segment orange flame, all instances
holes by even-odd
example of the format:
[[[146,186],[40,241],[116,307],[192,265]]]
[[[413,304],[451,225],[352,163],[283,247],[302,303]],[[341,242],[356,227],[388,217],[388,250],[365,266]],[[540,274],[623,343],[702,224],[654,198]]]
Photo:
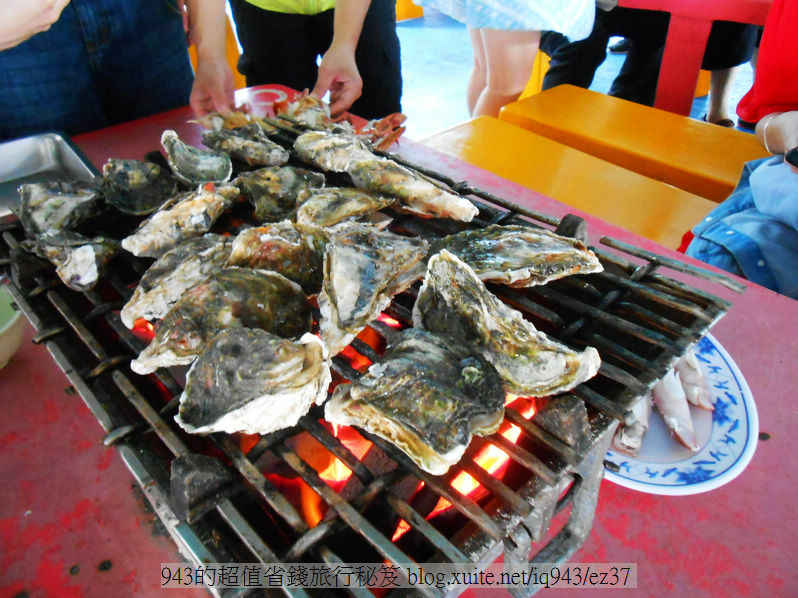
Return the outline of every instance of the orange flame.
[[[139,318],[135,320],[134,325],[131,331],[138,338],[146,342],[151,342],[155,335],[154,326],[152,323],[143,318]]]

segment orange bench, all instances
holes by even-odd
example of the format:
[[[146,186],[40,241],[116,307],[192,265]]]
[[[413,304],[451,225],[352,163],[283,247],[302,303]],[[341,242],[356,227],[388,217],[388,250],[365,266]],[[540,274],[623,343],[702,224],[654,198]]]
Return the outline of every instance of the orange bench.
[[[425,145],[474,165],[657,242],[671,248],[677,248],[684,233],[706,216],[716,205],[711,201],[644,176],[492,117],[481,117],[435,134],[420,141]]]
[[[570,85],[562,85],[507,105],[501,110],[500,119],[644,175],[717,202],[724,200],[736,185],[745,162],[768,155],[752,134],[722,127]]]

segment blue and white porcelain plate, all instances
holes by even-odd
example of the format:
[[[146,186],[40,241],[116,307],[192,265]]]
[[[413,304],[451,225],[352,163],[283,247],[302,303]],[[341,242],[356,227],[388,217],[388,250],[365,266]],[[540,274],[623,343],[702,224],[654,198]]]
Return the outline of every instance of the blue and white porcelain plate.
[[[640,453],[636,458],[613,449],[608,452],[606,459],[618,466],[618,472],[605,471],[606,479],[625,487],[653,494],[672,495],[687,495],[709,491],[728,483],[742,472],[753,456],[758,438],[759,428],[757,411],[751,391],[736,364],[713,336],[707,335],[696,345],[696,353],[702,370],[707,379],[715,409],[710,411],[690,406],[695,430],[701,449],[693,454],[672,438],[657,410],[652,409],[650,427],[642,443]]]

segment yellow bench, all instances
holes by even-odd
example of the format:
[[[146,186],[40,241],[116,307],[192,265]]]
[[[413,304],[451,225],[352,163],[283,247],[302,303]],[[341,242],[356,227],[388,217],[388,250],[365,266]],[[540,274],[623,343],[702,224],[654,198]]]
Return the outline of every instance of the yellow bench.
[[[745,162],[768,155],[753,135],[732,129],[723,128],[669,112],[649,107],[570,85],[562,85],[507,105],[501,110],[500,119],[646,176],[718,202],[724,200],[735,187]]]
[[[474,165],[657,242],[671,248],[677,248],[684,233],[706,216],[716,206],[713,202],[623,168],[492,117],[479,118],[440,132],[422,140],[425,145]]]

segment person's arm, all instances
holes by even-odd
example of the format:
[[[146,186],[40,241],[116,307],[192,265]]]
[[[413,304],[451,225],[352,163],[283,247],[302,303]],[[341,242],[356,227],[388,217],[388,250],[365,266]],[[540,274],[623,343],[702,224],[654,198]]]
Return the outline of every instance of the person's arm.
[[[768,114],[757,123],[755,133],[760,142],[771,154],[785,154],[798,148],[798,111],[782,112],[776,112]],[[792,153],[788,160],[792,169],[798,173],[798,165],[792,162],[796,161],[795,153]]]
[[[197,53],[197,64],[195,78],[190,97],[190,105],[198,117],[214,111],[225,115],[234,109],[234,85],[232,73],[226,57],[226,17],[224,0],[187,0],[189,27],[189,39],[195,44]]]
[[[335,117],[348,109],[360,97],[363,84],[355,62],[355,51],[361,32],[366,13],[370,5],[370,0],[337,0],[334,16],[334,31],[332,43],[322,59],[316,84],[311,94],[320,98],[329,90],[331,114]]]
[[[48,30],[60,17],[61,13],[70,0],[1,0],[0,5],[0,51],[16,46],[36,34]]]

